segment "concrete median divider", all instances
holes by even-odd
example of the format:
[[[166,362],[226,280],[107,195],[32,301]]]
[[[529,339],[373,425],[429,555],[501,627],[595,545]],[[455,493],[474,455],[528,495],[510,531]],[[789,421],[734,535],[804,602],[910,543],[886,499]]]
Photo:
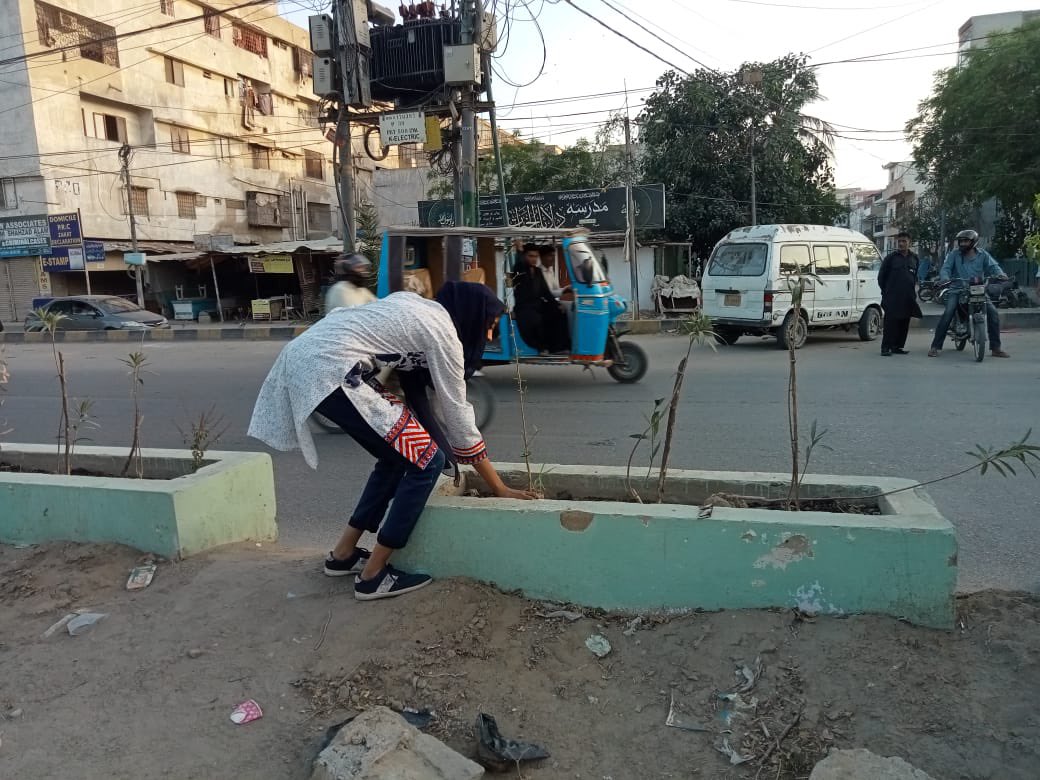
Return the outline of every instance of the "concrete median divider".
[[[890,615],[926,626],[951,628],[954,620],[954,592],[957,580],[957,544],[953,528],[919,487],[907,480],[874,477],[806,476],[802,497],[851,497],[852,502],[875,506],[879,514],[725,507],[717,504],[707,513],[698,506],[718,493],[769,498],[786,497],[788,478],[781,474],[669,470],[666,504],[628,502],[623,467],[533,466],[547,499],[534,502],[466,496],[467,490],[484,488],[475,473],[467,470],[460,489],[445,481],[429,503],[407,547],[395,557],[395,564],[441,577],[462,576],[489,582],[505,590],[520,589],[529,597],[626,612],[763,608],[797,608],[813,614],[845,615],[867,613]],[[509,484],[527,484],[526,468],[517,464],[498,465]],[[870,499],[896,489],[902,492]]]
[[[74,475],[53,474],[59,461],[55,445],[4,443],[0,458],[12,471],[0,471],[0,544],[34,544],[52,541],[119,543],[174,559],[190,556],[220,545],[244,541],[272,541],[277,539],[276,510],[272,460],[266,453],[207,451],[201,466],[195,473],[190,450],[146,449],[142,450],[143,479],[117,477],[127,459],[128,448],[77,447],[73,461]]]

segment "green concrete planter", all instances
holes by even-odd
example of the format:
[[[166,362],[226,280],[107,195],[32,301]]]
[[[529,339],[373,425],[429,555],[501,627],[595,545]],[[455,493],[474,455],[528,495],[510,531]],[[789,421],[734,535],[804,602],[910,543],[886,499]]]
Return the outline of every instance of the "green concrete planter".
[[[438,577],[463,576],[490,582],[505,590],[520,589],[529,597],[622,611],[796,607],[815,613],[839,615],[873,613],[895,616],[922,625],[946,628],[953,626],[957,554],[955,532],[920,487],[878,500],[881,516],[714,507],[710,517],[698,518],[698,504],[717,491],[768,498],[786,496],[786,476],[766,473],[669,471],[670,504],[624,503],[624,468],[538,465],[547,496],[567,496],[577,500],[514,501],[463,496],[480,479],[470,470],[458,490],[446,480],[428,506],[407,548],[398,555],[395,563],[424,570]],[[803,496],[863,496],[913,485],[907,480],[867,477],[810,476],[804,481]],[[520,464],[499,464],[500,471],[510,484],[524,484],[527,474]]]
[[[61,540],[81,542],[119,543],[171,558],[183,558],[216,546],[241,541],[274,541],[277,537],[273,469],[270,455],[259,453],[213,451],[206,454],[205,464],[193,475],[191,453],[183,450],[143,449],[144,479],[7,472],[0,472],[0,543],[29,544]],[[27,469],[54,470],[58,460],[55,445],[3,444],[0,460]],[[128,448],[77,447],[73,467],[99,473],[119,474],[127,456]]]

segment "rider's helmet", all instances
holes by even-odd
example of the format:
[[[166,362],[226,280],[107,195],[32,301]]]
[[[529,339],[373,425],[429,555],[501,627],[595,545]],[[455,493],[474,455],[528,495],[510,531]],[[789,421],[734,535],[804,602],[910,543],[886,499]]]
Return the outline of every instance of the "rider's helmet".
[[[336,280],[349,282],[360,287],[367,286],[371,277],[372,265],[370,260],[362,254],[356,253],[352,254],[341,254],[334,262],[333,269]]]
[[[959,249],[964,250],[970,250],[975,248],[979,239],[979,234],[974,230],[970,229],[966,229],[959,232],[956,237],[956,241]]]

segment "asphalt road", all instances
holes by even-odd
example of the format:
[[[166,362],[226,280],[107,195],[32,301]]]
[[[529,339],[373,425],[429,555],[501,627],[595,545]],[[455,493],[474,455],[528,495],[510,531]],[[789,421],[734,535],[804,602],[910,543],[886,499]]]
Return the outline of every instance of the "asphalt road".
[[[939,359],[926,359],[927,334],[919,330],[911,333],[911,356],[880,358],[877,343],[865,344],[841,334],[814,337],[798,357],[800,400],[806,434],[812,419],[828,431],[825,450],[816,451],[812,472],[898,476],[925,480],[949,473],[971,462],[964,453],[976,443],[1002,446],[1040,423],[1040,331],[1008,332],[1003,343],[1014,359],[976,362],[949,347]],[[785,402],[788,357],[769,341],[745,338],[734,347],[695,350],[687,378],[672,460],[673,467],[789,471]],[[526,368],[528,418],[535,429],[532,447],[535,459],[546,463],[623,465],[655,399],[669,393],[675,367],[686,346],[682,337],[663,335],[638,339],[650,353],[651,370],[641,384],[617,385],[601,369],[592,374],[577,368]],[[218,449],[256,449],[262,446],[244,436],[257,389],[283,342],[196,342],[145,345],[151,368],[143,386],[144,446],[182,447],[178,427],[212,406],[230,426]],[[931,496],[959,530],[962,590],[992,587],[1040,591],[1040,484],[1028,476],[1008,479],[974,474],[930,486]],[[322,465],[313,473],[297,453],[274,453],[282,542],[290,546],[328,549],[344,522],[369,470],[370,460],[347,437],[324,434],[316,437]],[[100,428],[90,434],[95,444],[125,445],[131,434],[130,384],[120,360],[132,348],[114,344],[63,344],[72,395],[92,399]],[[58,407],[57,382],[49,345],[6,345],[11,378],[1,416],[14,428],[7,441],[54,442]],[[498,413],[486,433],[493,459],[512,462],[521,459],[519,400],[510,368],[499,367],[486,372],[498,396]]]

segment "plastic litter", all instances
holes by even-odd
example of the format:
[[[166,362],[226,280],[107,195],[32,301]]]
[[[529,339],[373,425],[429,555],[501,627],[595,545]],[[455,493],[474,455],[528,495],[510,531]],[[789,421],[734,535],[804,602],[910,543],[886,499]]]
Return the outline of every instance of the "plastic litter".
[[[86,613],[77,615],[67,622],[66,626],[68,633],[72,636],[78,636],[86,632],[93,626],[108,616],[108,613]]]
[[[77,613],[69,613],[53,624],[42,634],[42,638],[48,638],[63,628],[72,620],[77,617]]]
[[[230,720],[237,725],[242,725],[259,719],[264,715],[260,706],[253,698],[240,703],[230,714]]]
[[[144,589],[151,583],[154,577],[157,567],[153,561],[152,562],[137,566],[131,571],[126,584],[126,590],[133,591]]]
[[[515,770],[517,762],[546,759],[550,757],[549,752],[540,745],[505,738],[500,733],[494,717],[481,712],[477,718],[477,729],[479,737],[477,756],[477,761],[486,768],[497,771]]]
[[[405,707],[398,711],[400,715],[411,725],[421,730],[426,728],[433,719],[433,714],[430,710],[425,708],[420,710],[410,707]]]
[[[596,634],[589,637],[585,640],[586,647],[599,658],[603,658],[610,654],[612,648],[608,640],[602,635]]]
[[[623,633],[626,636],[633,636],[643,623],[643,619],[641,616],[637,616],[628,622]]]
[[[750,761],[755,757],[752,755],[742,755],[730,746],[728,739],[724,737],[719,744],[715,744],[715,749],[719,752],[728,757],[730,764],[736,766]]]
[[[669,711],[666,720],[666,726],[693,732],[707,732],[708,728],[695,724],[685,723],[676,706],[675,694],[672,690]]]

